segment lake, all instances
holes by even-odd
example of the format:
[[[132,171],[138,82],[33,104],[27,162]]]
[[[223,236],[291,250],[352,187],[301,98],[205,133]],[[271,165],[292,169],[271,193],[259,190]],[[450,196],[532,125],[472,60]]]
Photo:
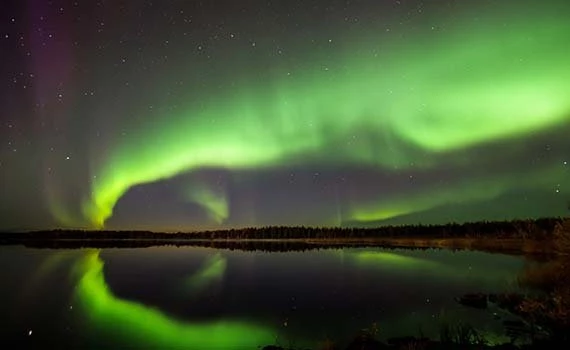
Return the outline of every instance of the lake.
[[[275,252],[168,246],[144,248],[78,249],[33,249],[20,246],[0,246],[1,282],[0,335],[4,341],[15,341],[23,347],[68,349],[85,348],[117,348],[252,349],[271,344],[314,347],[328,339],[344,345],[362,329],[376,329],[379,339],[410,335],[437,338],[442,324],[462,321],[475,326],[490,339],[501,338],[503,320],[509,317],[497,309],[478,310],[459,305],[454,299],[466,293],[480,292],[495,293],[519,290],[516,277],[530,262],[521,257],[481,252],[434,249],[395,249],[371,247]]]

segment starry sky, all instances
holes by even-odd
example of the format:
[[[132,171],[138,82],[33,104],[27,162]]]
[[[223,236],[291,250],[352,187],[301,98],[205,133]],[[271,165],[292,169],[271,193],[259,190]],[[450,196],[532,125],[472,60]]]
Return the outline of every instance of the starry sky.
[[[232,1],[68,0],[3,0],[0,13],[0,230],[55,228],[185,230],[272,225],[362,226],[498,220],[566,215],[570,192],[570,104],[570,1],[561,0],[344,0]]]

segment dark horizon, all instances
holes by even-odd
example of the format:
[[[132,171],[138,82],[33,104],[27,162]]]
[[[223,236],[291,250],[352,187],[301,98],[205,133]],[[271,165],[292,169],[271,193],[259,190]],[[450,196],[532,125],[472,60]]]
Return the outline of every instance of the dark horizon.
[[[251,238],[255,239],[255,233],[266,231],[281,232],[279,231],[316,232],[320,231],[327,232],[391,232],[405,232],[411,230],[422,235],[428,236],[439,229],[454,229],[450,231],[445,234],[451,236],[464,234],[460,229],[465,229],[474,234],[485,234],[474,230],[482,228],[491,231],[499,232],[503,229],[505,234],[511,234],[506,231],[513,231],[520,235],[526,229],[528,234],[532,239],[533,230],[542,230],[549,235],[556,226],[567,221],[568,217],[558,216],[560,217],[545,217],[534,219],[520,219],[493,221],[453,222],[441,224],[415,224],[372,226],[347,226],[343,227],[327,226],[281,226],[277,225],[261,226],[253,226],[237,228],[223,228],[206,230],[182,231],[125,230],[66,228],[43,229],[23,231],[14,231],[2,230],[0,234],[21,233],[26,234],[30,237],[38,237],[43,234],[61,234],[65,235],[72,234],[89,234],[89,237],[95,237],[99,234],[124,234],[175,235],[194,235],[239,232],[253,232]]]
[[[0,233],[24,233],[47,232],[130,232],[153,233],[196,233],[217,231],[221,232],[247,230],[261,230],[271,228],[296,229],[312,229],[317,230],[321,229],[330,230],[379,230],[393,228],[422,227],[441,227],[454,226],[487,225],[509,223],[536,222],[553,221],[562,222],[570,217],[567,214],[560,216],[555,216],[532,218],[516,218],[501,220],[488,220],[440,223],[410,223],[389,225],[391,224],[377,225],[371,224],[367,226],[350,226],[302,225],[279,225],[249,226],[224,228],[222,227],[218,228],[187,230],[162,230],[122,229],[113,229],[101,228],[97,229],[77,227],[69,227],[63,228],[59,227],[49,228],[25,229],[6,229],[0,230]]]

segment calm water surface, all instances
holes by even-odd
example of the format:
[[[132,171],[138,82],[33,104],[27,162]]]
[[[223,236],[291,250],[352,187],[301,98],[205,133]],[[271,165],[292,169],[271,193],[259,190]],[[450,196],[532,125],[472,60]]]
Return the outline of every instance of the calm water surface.
[[[457,304],[453,298],[472,292],[500,292],[517,290],[516,277],[528,263],[521,257],[467,251],[354,248],[286,252],[237,251],[195,247],[164,247],[129,249],[101,249],[56,250],[5,246],[0,248],[1,277],[0,336],[30,348],[116,348],[255,349],[262,345],[277,344],[313,347],[327,339],[345,343],[362,329],[376,327],[380,338],[422,334],[436,338],[441,323],[461,320],[477,327],[490,336],[501,333],[501,319],[490,310],[469,309]]]

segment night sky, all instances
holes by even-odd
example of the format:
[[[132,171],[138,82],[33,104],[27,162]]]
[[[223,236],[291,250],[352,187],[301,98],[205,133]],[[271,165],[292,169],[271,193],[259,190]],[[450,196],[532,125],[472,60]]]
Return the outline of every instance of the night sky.
[[[540,0],[400,0],[146,1],[140,0],[88,1],[6,0],[0,6],[0,230],[19,230],[60,227],[126,229],[181,230],[273,225],[366,226],[393,224],[426,224],[566,215],[570,188],[570,1]]]

